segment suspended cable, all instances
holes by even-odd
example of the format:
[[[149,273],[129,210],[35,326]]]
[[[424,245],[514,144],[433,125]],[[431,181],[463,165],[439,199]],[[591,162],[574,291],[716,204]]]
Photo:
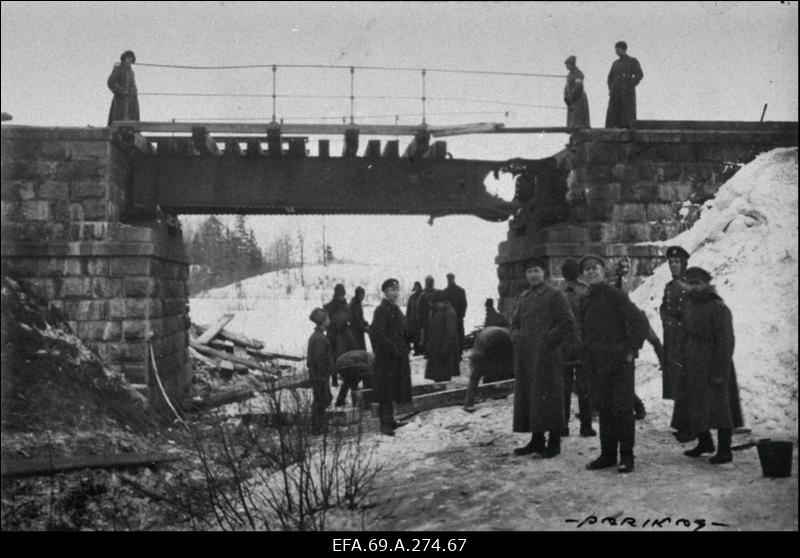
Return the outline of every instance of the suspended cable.
[[[566,74],[553,74],[484,70],[463,70],[440,68],[422,68],[406,67],[372,66],[333,65],[325,64],[258,64],[240,65],[206,66],[182,65],[147,63],[136,63],[137,66],[193,70],[228,70],[270,68],[304,68],[327,69],[347,69],[397,71],[419,72],[423,71],[430,72],[462,74],[514,76],[525,77],[565,78]]]
[[[210,93],[183,93],[155,92],[138,93],[139,96],[166,96],[189,97],[219,97],[242,98],[293,98],[300,99],[304,98],[313,99],[351,99],[351,95],[326,95],[304,94],[282,94],[272,95],[264,94]],[[549,105],[543,105],[484,99],[478,99],[454,97],[426,97],[426,101],[454,101],[522,107],[566,110],[565,106]],[[359,99],[384,100],[419,100],[419,97],[413,96],[375,95],[357,95],[352,98]]]

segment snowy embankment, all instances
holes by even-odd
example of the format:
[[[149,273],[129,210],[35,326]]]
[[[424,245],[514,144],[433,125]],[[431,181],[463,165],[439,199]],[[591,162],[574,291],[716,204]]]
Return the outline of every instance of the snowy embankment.
[[[711,273],[719,294],[732,311],[736,341],[734,359],[747,426],[762,431],[783,431],[797,433],[798,344],[798,199],[797,148],[780,148],[763,154],[744,167],[721,187],[716,197],[706,204],[699,219],[692,228],[666,243],[680,245],[691,254],[689,265],[702,267]],[[668,268],[664,263],[630,295],[632,300],[647,312],[653,326],[661,336],[660,322],[657,311],[665,284],[671,279]],[[637,378],[642,396],[653,401],[660,400],[661,379],[650,367],[651,374]]]

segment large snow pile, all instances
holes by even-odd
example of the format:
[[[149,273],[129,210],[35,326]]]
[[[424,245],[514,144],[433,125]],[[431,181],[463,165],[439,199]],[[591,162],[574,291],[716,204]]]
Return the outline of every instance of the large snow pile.
[[[734,359],[747,426],[763,429],[797,432],[798,344],[798,199],[797,148],[780,148],[761,155],[742,169],[720,188],[715,199],[708,201],[694,227],[666,243],[683,246],[691,255],[689,266],[699,266],[711,272],[718,292],[732,311],[736,341]],[[653,327],[660,327],[657,311],[665,285],[670,279],[669,267],[664,263],[630,295],[632,300],[647,312]],[[641,390],[653,398],[660,398],[660,381],[650,381]]]

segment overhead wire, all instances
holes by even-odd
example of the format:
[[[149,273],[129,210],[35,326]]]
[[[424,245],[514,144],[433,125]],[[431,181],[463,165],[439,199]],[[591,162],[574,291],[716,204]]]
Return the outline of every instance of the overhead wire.
[[[321,64],[257,64],[235,65],[205,66],[147,63],[136,63],[137,66],[193,70],[227,70],[269,68],[303,68],[326,69],[349,69],[368,70],[429,72],[482,75],[496,75],[526,77],[565,78],[566,74],[552,74],[525,72],[514,72],[494,70],[465,70],[442,68],[405,67],[395,66],[368,66]]]

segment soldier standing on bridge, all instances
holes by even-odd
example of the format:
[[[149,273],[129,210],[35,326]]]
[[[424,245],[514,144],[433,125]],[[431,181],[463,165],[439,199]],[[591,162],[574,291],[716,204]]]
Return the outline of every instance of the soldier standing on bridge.
[[[572,55],[565,60],[565,64],[569,72],[567,76],[567,81],[564,90],[564,100],[567,106],[567,127],[571,129],[578,128],[586,128],[590,127],[590,122],[588,100],[584,87],[584,74],[576,67],[576,57]]]
[[[609,98],[605,128],[628,128],[636,119],[636,87],[643,77],[642,69],[637,59],[627,55],[627,45],[624,41],[620,41],[615,44],[615,51],[619,59],[613,62],[608,76]]]
[[[135,54],[131,50],[123,52],[120,58],[120,62],[115,65],[107,81],[107,85],[114,95],[110,109],[108,121],[110,127],[114,121],[123,120],[139,121],[140,117],[136,83],[134,73],[131,66],[136,62]]]

